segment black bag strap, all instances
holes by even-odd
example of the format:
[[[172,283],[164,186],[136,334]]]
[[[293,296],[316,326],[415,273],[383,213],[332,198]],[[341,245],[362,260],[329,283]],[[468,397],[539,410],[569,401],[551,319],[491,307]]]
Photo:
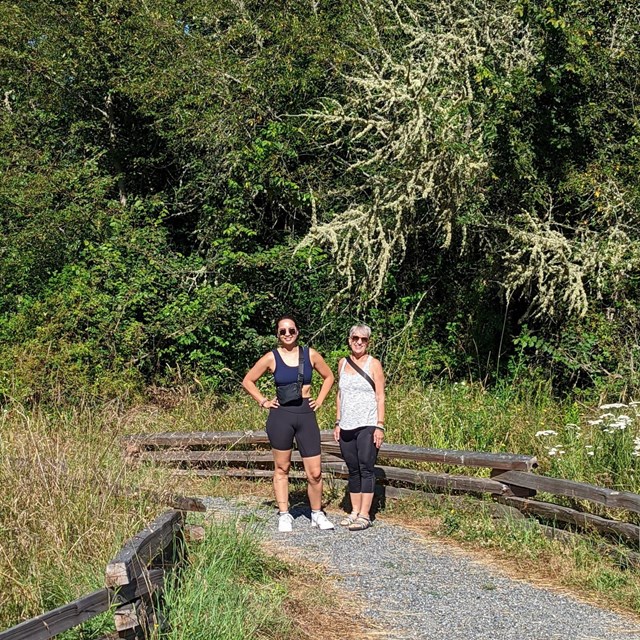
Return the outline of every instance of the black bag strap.
[[[374,393],[376,390],[375,381],[362,369],[354,363],[350,356],[347,356],[346,359],[347,363],[358,373],[367,380],[373,389]]]
[[[301,389],[303,385],[304,369],[304,347],[299,347],[299,357],[298,370],[297,383],[299,388]]]

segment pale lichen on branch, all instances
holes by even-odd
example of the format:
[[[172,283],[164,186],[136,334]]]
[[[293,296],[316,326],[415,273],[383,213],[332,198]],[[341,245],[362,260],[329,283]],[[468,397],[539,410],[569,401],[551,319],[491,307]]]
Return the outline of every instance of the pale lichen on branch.
[[[408,237],[420,225],[428,225],[440,237],[443,248],[451,244],[456,215],[473,199],[481,198],[481,188],[488,175],[489,159],[483,138],[482,103],[475,100],[472,79],[477,69],[488,58],[505,72],[529,63],[532,57],[529,34],[523,31],[509,3],[436,0],[420,14],[402,2],[362,0],[362,13],[373,36],[373,46],[359,57],[361,64],[345,78],[349,92],[340,100],[328,100],[309,117],[331,127],[346,155],[346,172],[353,180],[334,195],[344,204],[331,219],[317,220],[300,245],[324,245],[333,253],[338,271],[345,277],[345,290],[359,287],[374,299],[381,293],[391,264],[403,258]]]
[[[592,176],[577,163],[574,175],[566,177],[577,189],[558,206],[563,193],[532,197],[554,187],[536,178],[533,147],[523,146],[521,203],[491,203],[485,198],[491,182],[497,178],[493,171],[496,115],[488,110],[497,108],[521,117],[511,87],[526,78],[535,85],[537,66],[544,57],[544,32],[533,31],[522,18],[522,5],[514,0],[436,0],[426,3],[385,0],[361,0],[362,18],[371,35],[370,46],[357,54],[359,62],[345,77],[346,89],[341,99],[327,99],[320,108],[306,115],[335,134],[331,144],[344,167],[339,184],[327,199],[329,213],[314,217],[310,230],[299,246],[314,245],[328,248],[344,281],[344,291],[357,292],[365,303],[381,296],[391,266],[402,263],[411,234],[425,231],[447,250],[458,233],[458,246],[488,247],[500,261],[496,275],[507,298],[521,297],[530,305],[527,313],[551,315],[559,311],[580,316],[586,313],[590,299],[596,298],[640,264],[638,204],[614,172],[602,169],[596,160]],[[611,23],[611,55],[620,57],[637,45],[637,16],[631,19],[625,13]],[[481,79],[490,78],[488,93]],[[515,150],[510,162],[521,162]]]

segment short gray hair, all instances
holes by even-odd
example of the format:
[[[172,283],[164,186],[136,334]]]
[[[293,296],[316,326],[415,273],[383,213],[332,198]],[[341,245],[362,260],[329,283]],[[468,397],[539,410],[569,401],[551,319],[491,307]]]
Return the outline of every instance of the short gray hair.
[[[371,328],[367,325],[363,324],[357,324],[352,326],[349,332],[349,339],[353,336],[356,331],[361,331],[366,338],[370,338],[372,332]]]

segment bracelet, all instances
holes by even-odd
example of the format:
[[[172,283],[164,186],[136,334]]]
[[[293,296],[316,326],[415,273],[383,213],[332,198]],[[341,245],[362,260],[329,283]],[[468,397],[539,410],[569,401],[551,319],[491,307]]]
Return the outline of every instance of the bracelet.
[[[264,408],[264,406],[269,400],[266,398],[260,402],[260,408]]]
[[[384,433],[385,429],[384,425],[380,424],[379,424],[374,428],[382,430]]]
[[[334,427],[339,427],[340,423],[340,420],[336,420],[334,424],[336,426]]]

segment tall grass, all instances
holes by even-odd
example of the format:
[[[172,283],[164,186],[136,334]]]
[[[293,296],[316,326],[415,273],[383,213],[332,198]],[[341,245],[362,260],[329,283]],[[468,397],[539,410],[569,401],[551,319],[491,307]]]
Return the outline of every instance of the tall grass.
[[[580,405],[574,401],[554,398],[549,383],[541,381],[488,389],[481,384],[455,383],[391,386],[387,390],[386,441],[438,448],[527,454],[537,456],[541,473],[640,493],[640,405],[636,402],[602,409],[598,406]],[[132,409],[122,427],[128,431],[246,430],[264,429],[267,414],[244,394],[222,399],[216,397],[198,398],[187,394],[171,408],[162,411],[156,406]],[[335,389],[317,414],[320,429],[332,429],[335,417]],[[488,470],[465,469],[464,473],[488,474]]]
[[[277,580],[284,571],[284,565],[263,553],[255,534],[234,522],[225,522],[207,528],[205,539],[190,555],[190,562],[178,582],[165,591],[164,610],[168,617],[170,630],[160,636],[166,640],[244,640],[248,638],[288,638],[293,631],[292,623],[283,612],[286,591]]]
[[[640,493],[640,407],[637,402],[597,406],[579,405],[575,402],[554,399],[549,389],[542,385],[531,387],[504,387],[489,391],[481,385],[452,384],[422,388],[389,389],[387,407],[387,441],[430,447],[497,452],[509,452],[537,456],[543,474]],[[486,471],[466,469],[465,473],[486,473]]]
[[[118,413],[107,406],[100,410],[67,408],[45,412],[37,408],[29,410],[20,405],[9,405],[0,414],[0,608],[0,628],[6,627],[70,601],[104,585],[104,567],[124,541],[153,518],[160,505],[152,504],[139,495],[132,497],[124,490],[129,484],[138,485],[137,473],[125,469],[117,442],[119,427]]]
[[[104,566],[127,538],[140,529],[164,507],[141,493],[128,494],[126,487],[177,490],[169,471],[142,466],[138,468],[125,467],[119,442],[120,435],[139,432],[218,430],[254,430],[264,428],[266,413],[244,394],[228,398],[164,391],[147,403],[127,408],[111,405],[28,409],[20,404],[6,404],[0,415],[0,627],[6,627],[71,600],[102,585]],[[531,454],[538,457],[542,473],[640,493],[640,405],[589,406],[554,399],[547,385],[542,384],[489,390],[478,384],[451,384],[390,386],[387,391],[386,441],[432,447]],[[332,394],[318,413],[321,428],[331,429],[335,415]],[[483,470],[465,469],[464,473],[487,473]]]

